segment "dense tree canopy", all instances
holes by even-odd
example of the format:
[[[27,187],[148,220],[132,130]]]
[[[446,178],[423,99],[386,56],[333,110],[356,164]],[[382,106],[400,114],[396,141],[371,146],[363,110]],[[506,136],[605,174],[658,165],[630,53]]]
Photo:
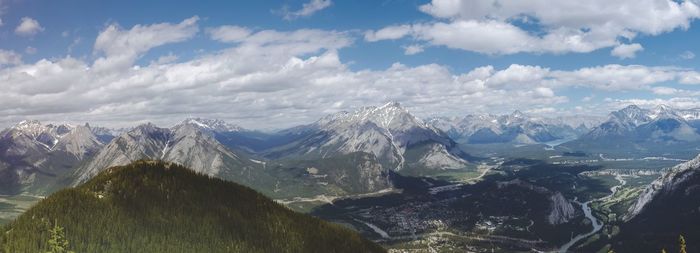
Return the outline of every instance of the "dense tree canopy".
[[[78,252],[384,252],[382,248],[349,229],[289,210],[260,194],[244,186],[198,174],[181,166],[160,162],[140,161],[129,165],[111,168],[79,187],[60,191],[43,200],[12,223],[0,230],[0,252],[48,252],[56,243],[51,241],[60,228],[61,240],[70,243],[67,250]]]

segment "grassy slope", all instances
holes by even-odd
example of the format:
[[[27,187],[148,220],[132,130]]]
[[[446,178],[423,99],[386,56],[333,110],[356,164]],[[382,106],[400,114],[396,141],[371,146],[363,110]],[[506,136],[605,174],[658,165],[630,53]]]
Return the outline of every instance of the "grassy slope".
[[[79,252],[384,252],[382,248],[347,229],[309,216],[293,212],[248,188],[234,183],[199,175],[183,167],[157,162],[140,161],[130,165],[111,168],[79,187],[60,191],[40,202],[8,226],[0,230],[0,252],[39,252],[46,251],[49,224],[55,222],[64,227],[72,250]]]

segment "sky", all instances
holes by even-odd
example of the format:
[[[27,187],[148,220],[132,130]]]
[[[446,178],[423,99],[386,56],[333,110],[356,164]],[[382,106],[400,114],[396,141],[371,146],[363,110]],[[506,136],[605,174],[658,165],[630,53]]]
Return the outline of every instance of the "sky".
[[[110,127],[126,127],[149,121],[166,127],[189,117],[217,118],[252,129],[277,129],[310,123],[327,114],[397,101],[419,117],[460,116],[476,113],[504,114],[516,110],[539,116],[578,115],[603,115],[633,103],[647,108],[662,104],[681,109],[700,107],[700,64],[695,54],[700,54],[700,0],[591,0],[587,1],[511,0],[392,0],[214,1],[60,1],[0,0],[0,126],[10,126],[28,118],[51,122],[88,123]]]

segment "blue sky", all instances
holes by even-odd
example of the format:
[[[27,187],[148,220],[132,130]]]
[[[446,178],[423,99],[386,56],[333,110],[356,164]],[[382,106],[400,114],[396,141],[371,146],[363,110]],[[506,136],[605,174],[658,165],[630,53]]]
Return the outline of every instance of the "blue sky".
[[[560,1],[553,3],[544,0],[510,1],[481,0],[469,1],[434,0],[341,1],[333,0],[218,2],[209,3],[161,1],[54,1],[0,0],[0,87],[7,91],[0,95],[0,122],[5,126],[29,117],[47,121],[92,122],[110,126],[120,126],[149,121],[167,125],[189,116],[217,117],[252,128],[276,128],[311,122],[328,113],[397,100],[420,116],[457,116],[472,113],[505,113],[517,109],[537,115],[603,114],[632,103],[647,107],[663,104],[681,108],[700,107],[700,81],[695,53],[700,53],[699,2],[687,0]]]

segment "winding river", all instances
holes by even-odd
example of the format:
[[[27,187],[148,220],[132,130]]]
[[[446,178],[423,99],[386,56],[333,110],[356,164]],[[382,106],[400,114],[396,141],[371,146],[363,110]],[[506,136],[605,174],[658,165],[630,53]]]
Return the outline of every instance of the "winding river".
[[[616,175],[615,178],[621,184],[614,186],[610,188],[611,194],[601,198],[587,201],[588,202],[581,203],[575,200],[576,203],[580,204],[586,218],[590,220],[593,226],[592,230],[584,234],[580,234],[573,238],[568,242],[561,247],[558,252],[563,253],[569,252],[569,248],[577,243],[582,240],[598,232],[602,228],[604,224],[593,215],[590,205],[591,202],[599,201],[603,201],[613,197],[620,188],[626,184],[626,182],[621,175]]]

